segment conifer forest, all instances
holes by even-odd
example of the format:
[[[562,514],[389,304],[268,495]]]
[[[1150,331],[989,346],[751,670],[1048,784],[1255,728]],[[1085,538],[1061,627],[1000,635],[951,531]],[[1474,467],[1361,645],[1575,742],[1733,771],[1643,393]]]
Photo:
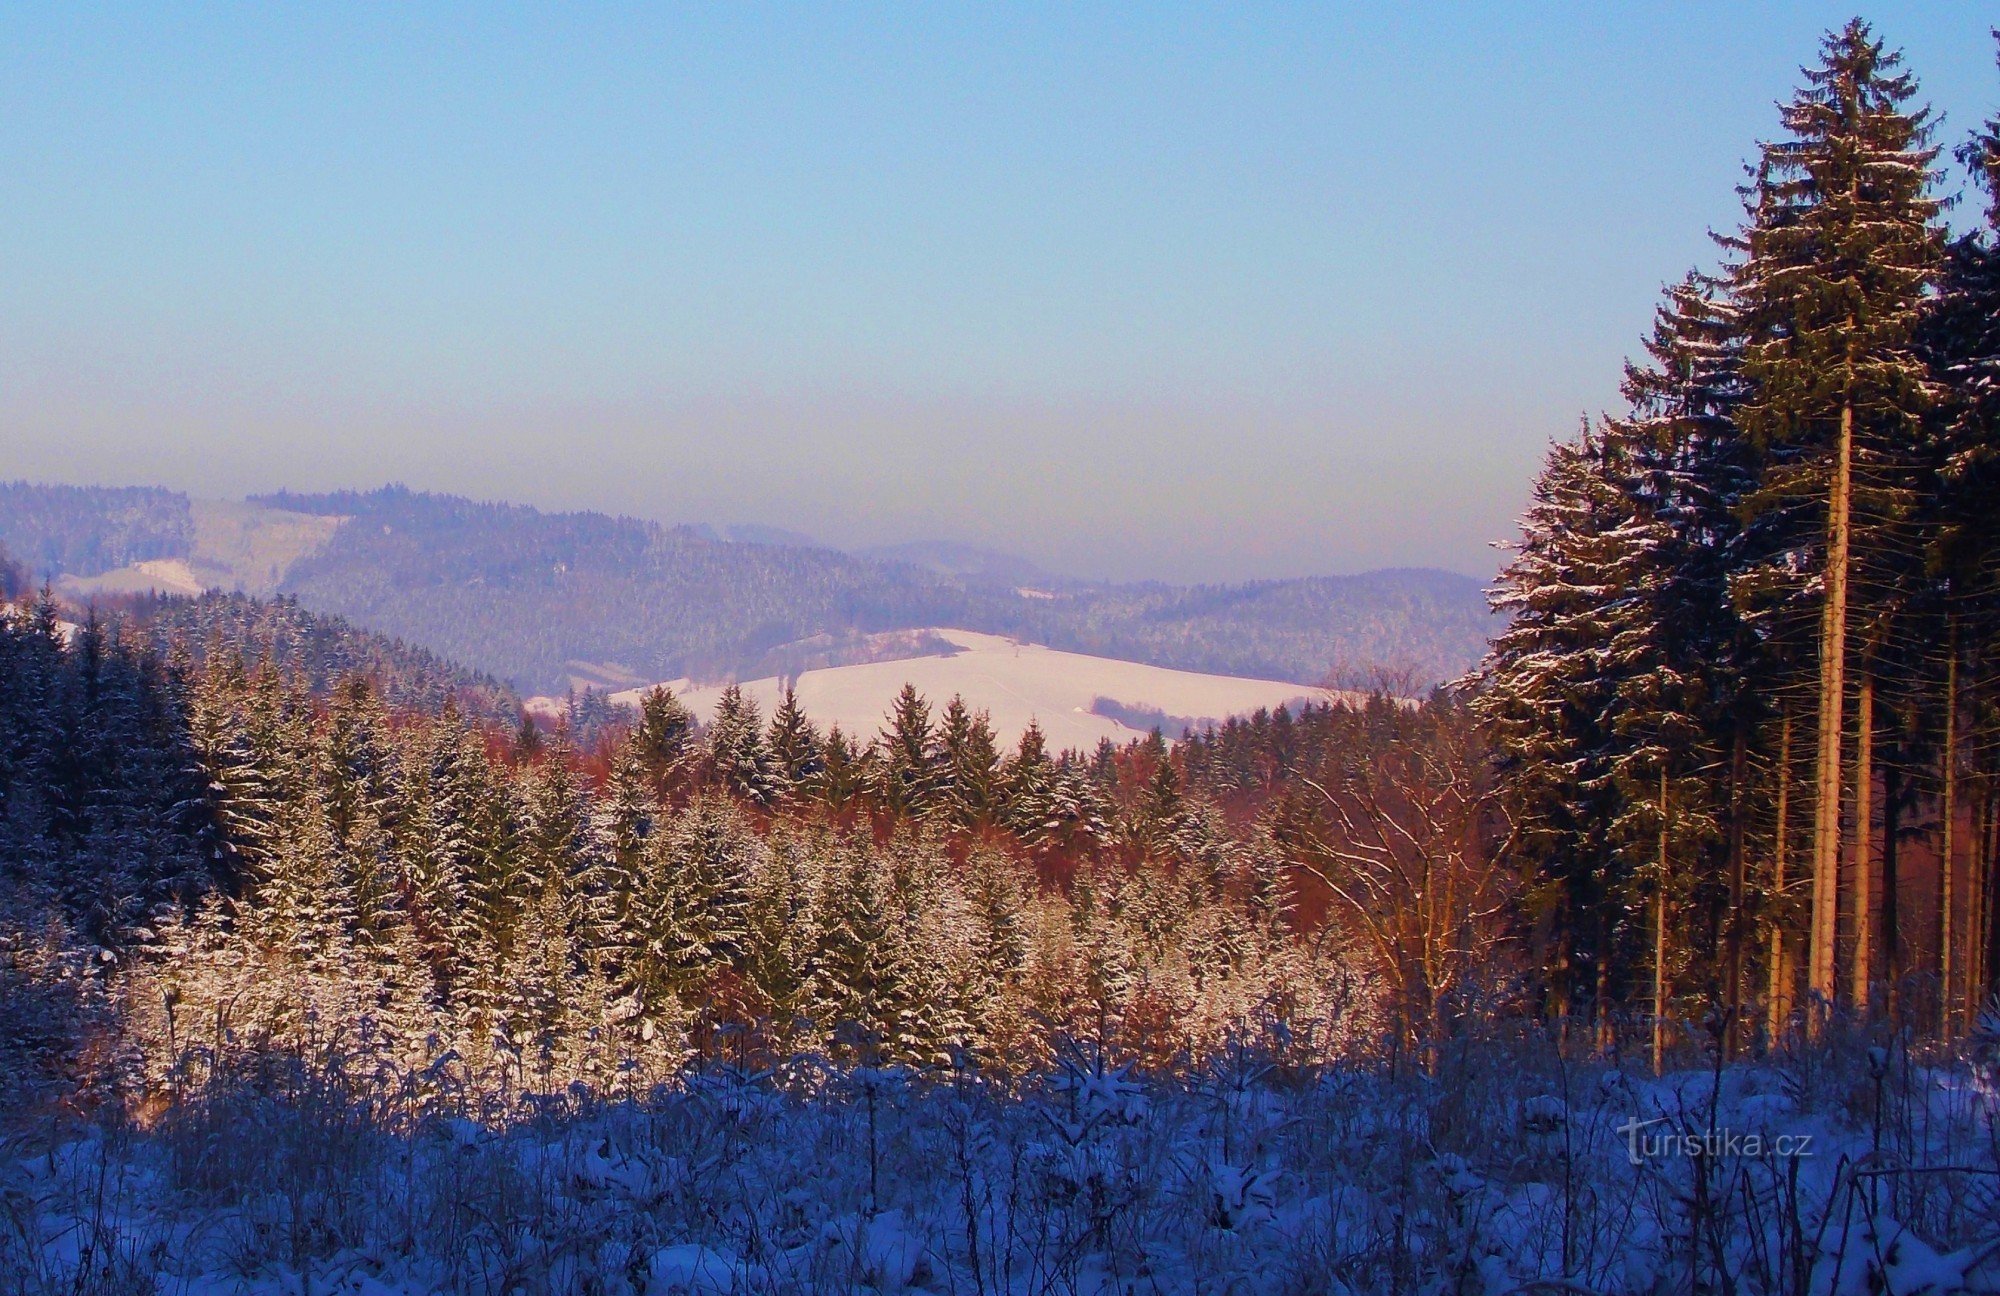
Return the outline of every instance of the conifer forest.
[[[283,598],[61,597],[22,562],[0,561],[0,1295],[69,1293],[935,1293],[1854,1294],[2000,1292],[2000,118],[1944,130],[1891,41],[1860,19],[1826,33],[1743,172],[1740,224],[1715,234],[1713,259],[1666,288],[1622,378],[1623,408],[1552,442],[1493,591],[1493,639],[1475,671],[1427,691],[1404,684],[1078,751],[907,686],[873,733],[820,723],[790,692],[770,714],[735,686],[704,716],[663,685],[629,708],[586,690],[539,714],[495,678]]]

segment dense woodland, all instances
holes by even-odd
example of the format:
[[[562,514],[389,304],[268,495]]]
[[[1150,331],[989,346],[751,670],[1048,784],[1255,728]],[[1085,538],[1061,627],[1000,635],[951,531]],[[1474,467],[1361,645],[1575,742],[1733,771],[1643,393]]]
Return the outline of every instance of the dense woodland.
[[[212,646],[203,658],[95,620],[67,634],[46,598],[0,628],[0,788],[13,976],[36,982],[39,964],[102,949],[101,1010],[125,1017],[125,1046],[96,1058],[102,1083],[162,1082],[185,1046],[307,1048],[316,1030],[368,1030],[411,1065],[453,1053],[490,1081],[598,1082],[671,1073],[696,1050],[820,1050],[937,1064],[961,1050],[1001,1067],[1031,1064],[1070,1030],[1113,1040],[1166,1066],[1273,1023],[1313,1044],[1368,1019],[1362,982],[1298,910],[1331,815],[1386,814],[1368,785],[1405,776],[1391,749],[1424,750],[1458,778],[1475,778],[1453,702],[1263,714],[1170,750],[1163,740],[1087,754],[1049,752],[1033,729],[1005,756],[986,721],[955,700],[938,713],[907,691],[877,737],[821,734],[791,705],[767,720],[733,692],[704,729],[667,691],[580,752],[565,731],[475,723],[457,708],[391,710],[358,673],[316,691],[308,675]],[[8,1023],[17,1060],[60,1039],[71,1049],[100,1045],[78,983],[63,1014],[36,1009]],[[1304,767],[1342,793],[1300,804],[1286,773]],[[1452,848],[1478,849],[1475,798],[1459,801]],[[1408,949],[1465,979],[1470,950]]]
[[[360,629],[341,617],[305,610],[295,598],[282,596],[268,601],[213,591],[196,598],[137,596],[100,600],[83,614],[116,615],[126,629],[144,632],[162,654],[184,651],[197,663],[217,654],[241,656],[247,670],[269,660],[317,696],[326,696],[345,677],[364,676],[373,692],[392,710],[436,712],[450,702],[464,714],[487,724],[512,725],[520,716],[521,698],[493,677],[458,666],[421,647]]]
[[[1668,288],[1643,357],[1625,371],[1626,414],[1593,423],[1551,451],[1499,600],[1511,619],[1474,691],[1498,767],[1512,853],[1533,877],[1525,918],[1553,1011],[1609,1016],[1619,1003],[1719,1009],[1736,1039],[1781,1030],[1795,1011],[1885,1013],[1947,1034],[1967,1027],[1994,983],[1996,790],[2000,769],[2000,460],[2000,121],[1989,121],[1956,155],[1992,202],[1972,232],[1953,238],[1942,221],[1949,180],[1933,117],[1901,63],[1859,20],[1831,37],[1746,174],[1743,227],[1720,237],[1721,264]]]
[[[23,482],[0,482],[0,540],[24,569],[43,578],[70,572],[92,574],[152,559],[187,556],[193,544],[194,526],[187,496],[158,487],[119,488],[33,485]]]

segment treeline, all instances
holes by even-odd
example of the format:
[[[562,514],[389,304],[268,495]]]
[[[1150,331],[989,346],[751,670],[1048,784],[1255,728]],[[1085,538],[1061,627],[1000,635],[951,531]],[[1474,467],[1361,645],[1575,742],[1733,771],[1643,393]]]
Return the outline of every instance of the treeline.
[[[1669,288],[1642,360],[1625,372],[1626,411],[1551,449],[1498,601],[1512,623],[1498,638],[1475,702],[1496,751],[1513,855],[1530,869],[1532,939],[1552,1010],[1592,1012],[1603,1023],[1624,1003],[1672,1014],[1714,1009],[1736,1038],[1840,1007],[1953,1032],[1968,1025],[1994,982],[1996,778],[2000,778],[2000,588],[2000,388],[2000,121],[1988,122],[1957,154],[1994,201],[1980,230],[1953,239],[1941,221],[1944,176],[1932,118],[1898,59],[1858,20],[1831,36],[1747,174],[1743,228],[1720,238],[1724,263]]]
[[[183,649],[196,664],[214,657],[241,657],[248,668],[268,661],[296,678],[316,697],[326,697],[346,678],[362,675],[390,709],[437,712],[449,701],[475,722],[511,726],[519,720],[522,699],[511,689],[489,675],[464,668],[421,647],[359,628],[339,617],[306,610],[288,595],[262,600],[241,594],[212,591],[196,597],[144,595],[100,599],[97,605],[128,628],[143,630],[162,654]]]
[[[1329,824],[1368,806],[1334,771],[1430,730],[1465,731],[1448,702],[1436,713],[1392,703],[1261,715],[1171,752],[1162,739],[1088,753],[1051,753],[1033,728],[1006,755],[986,719],[954,700],[937,713],[907,690],[877,736],[822,733],[790,702],[767,720],[735,692],[704,729],[669,692],[654,692],[637,718],[579,752],[565,730],[474,723],[448,698],[437,711],[388,708],[365,676],[348,676],[322,696],[279,660],[157,646],[150,634],[95,620],[66,636],[46,600],[0,622],[0,989],[0,1050],[20,1074],[96,1075],[103,1084],[170,1084],[192,1057],[368,1046],[410,1068],[450,1064],[483,1088],[621,1084],[670,1074],[692,1054],[823,1052],[852,1059],[1027,1066],[1072,1032],[1161,1066],[1201,1057],[1240,1033],[1273,1030],[1309,1050],[1372,1022],[1373,983],[1407,973],[1332,931],[1298,904],[1325,868]],[[1327,766],[1331,800],[1289,800],[1272,743]],[[1477,945],[1469,928],[1444,934],[1455,950]]]

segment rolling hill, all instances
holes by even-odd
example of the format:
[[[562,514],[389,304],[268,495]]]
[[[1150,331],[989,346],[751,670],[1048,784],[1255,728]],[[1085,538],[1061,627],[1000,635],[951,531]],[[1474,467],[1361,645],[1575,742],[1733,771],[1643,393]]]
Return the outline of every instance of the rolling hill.
[[[809,670],[791,678],[771,676],[742,682],[743,689],[769,717],[790,685],[813,722],[865,739],[880,730],[897,692],[908,682],[940,709],[952,695],[960,695],[976,710],[986,711],[1003,743],[1011,745],[1031,720],[1040,724],[1052,749],[1090,750],[1106,737],[1119,744],[1142,736],[1156,724],[1171,736],[1252,711],[1331,698],[1329,691],[1286,683],[1190,672],[1058,650],[947,627],[926,632],[942,649],[919,656]],[[704,722],[712,715],[723,686],[680,679],[668,683]],[[637,706],[644,689],[615,694],[612,701]],[[534,699],[553,711],[553,699]]]
[[[1382,676],[1412,688],[1458,675],[1482,653],[1490,622],[1478,581],[1451,573],[1411,570],[1222,585],[1088,583],[1052,577],[1017,560],[951,545],[904,546],[864,557],[762,534],[753,541],[719,539],[720,532],[589,513],[559,513],[392,488],[322,495],[277,494],[242,502],[195,501],[168,491],[16,486],[0,488],[0,541],[79,598],[100,590],[219,588],[295,596],[300,604],[409,641],[533,692],[630,687],[650,680],[754,678],[869,660],[879,633],[945,626],[1044,645],[1050,649],[1190,671],[1307,685],[1372,683]]]

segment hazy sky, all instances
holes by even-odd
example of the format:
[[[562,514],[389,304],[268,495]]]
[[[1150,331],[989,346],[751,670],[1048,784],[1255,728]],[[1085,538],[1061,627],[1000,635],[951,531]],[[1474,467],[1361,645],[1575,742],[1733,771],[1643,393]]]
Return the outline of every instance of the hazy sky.
[[[1703,231],[1735,223],[1739,169],[1843,5],[1730,4],[1339,6],[547,6],[0,6],[0,478],[165,484],[209,495],[406,482],[415,487],[676,520],[764,521],[850,545],[935,536],[1008,548],[1083,575],[1237,578],[1422,563],[1488,572],[1547,440],[1607,406],[1663,283],[1713,256]],[[1928,2],[1869,6],[1946,115],[1948,146],[2000,104],[1988,4]]]

